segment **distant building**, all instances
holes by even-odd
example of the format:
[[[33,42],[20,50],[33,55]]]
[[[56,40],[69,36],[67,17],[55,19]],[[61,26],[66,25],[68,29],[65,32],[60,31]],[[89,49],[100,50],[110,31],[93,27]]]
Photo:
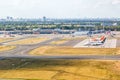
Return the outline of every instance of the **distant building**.
[[[11,17],[7,16],[6,20],[10,21],[13,20],[13,17]]]
[[[102,23],[101,26],[117,26],[119,24],[115,23]]]
[[[117,23],[113,23],[113,26],[118,26],[118,24]]]
[[[46,21],[46,17],[44,15],[43,20],[45,23]]]

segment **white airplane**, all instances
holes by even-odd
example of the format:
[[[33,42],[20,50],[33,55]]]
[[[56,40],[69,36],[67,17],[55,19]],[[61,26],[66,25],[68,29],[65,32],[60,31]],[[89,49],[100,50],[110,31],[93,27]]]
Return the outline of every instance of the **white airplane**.
[[[101,36],[100,38],[93,38],[89,40],[88,45],[101,45],[105,42],[106,38],[105,36]]]

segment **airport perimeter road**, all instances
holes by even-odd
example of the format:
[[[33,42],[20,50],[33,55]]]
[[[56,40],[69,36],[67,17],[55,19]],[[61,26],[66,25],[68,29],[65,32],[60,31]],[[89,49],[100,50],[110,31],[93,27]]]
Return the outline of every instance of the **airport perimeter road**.
[[[28,52],[32,50],[41,46],[43,46],[48,45],[51,41],[55,41],[61,39],[59,38],[52,38],[54,39],[47,40],[43,42],[37,43],[39,44],[26,45],[18,45],[15,49],[3,52],[0,52],[0,56],[14,56],[12,55],[17,56],[24,56],[29,55]]]
[[[97,55],[85,55],[77,56],[79,55],[74,56],[68,55],[70,56],[0,56],[1,61],[3,59],[10,58],[14,58],[27,59],[69,59],[67,60],[71,59],[69,60],[73,59],[74,61],[74,59],[85,60],[120,60],[120,56],[112,56],[111,54],[111,56]]]

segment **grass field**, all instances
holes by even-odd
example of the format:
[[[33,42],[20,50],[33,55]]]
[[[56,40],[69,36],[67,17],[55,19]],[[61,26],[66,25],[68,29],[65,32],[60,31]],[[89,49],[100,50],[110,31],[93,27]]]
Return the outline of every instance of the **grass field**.
[[[15,46],[0,46],[0,52],[5,51],[6,51],[16,48]]]
[[[65,39],[63,39],[56,41],[52,41],[51,44],[63,44],[67,42],[69,40]]]
[[[0,78],[15,79],[21,79],[42,80],[119,80],[120,78],[120,61],[92,61],[85,60],[87,61],[75,60],[52,60],[28,59],[5,59],[0,61]],[[14,75],[16,76],[13,76]]]
[[[8,41],[14,39],[12,38],[0,38],[0,42]]]
[[[85,37],[65,37],[57,41],[52,41],[51,44],[59,44],[57,45],[62,44],[63,44],[69,41],[74,40],[83,40],[87,38]]]
[[[35,55],[59,55],[57,54],[62,55],[87,55],[85,54],[94,55],[92,54],[100,55],[104,55],[102,54],[107,55],[109,55],[120,54],[120,48],[79,48],[65,47],[58,47],[46,46],[42,46],[44,47],[40,47],[36,49],[31,51],[30,54]]]
[[[47,38],[28,38],[26,39],[20,40],[13,42],[8,43],[11,44],[15,44],[13,45],[18,44],[36,44],[41,42],[47,40]]]

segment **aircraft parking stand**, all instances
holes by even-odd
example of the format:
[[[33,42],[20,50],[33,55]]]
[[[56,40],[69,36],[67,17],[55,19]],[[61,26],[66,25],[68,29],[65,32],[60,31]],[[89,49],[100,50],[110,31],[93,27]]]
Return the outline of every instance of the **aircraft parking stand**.
[[[104,48],[116,48],[117,40],[118,39],[107,39],[104,44]]]
[[[86,39],[74,46],[74,48],[116,48],[117,40],[118,39],[107,39],[103,45],[95,45],[97,46],[93,45],[95,46],[90,45],[86,45],[88,42],[89,44],[89,39]]]

